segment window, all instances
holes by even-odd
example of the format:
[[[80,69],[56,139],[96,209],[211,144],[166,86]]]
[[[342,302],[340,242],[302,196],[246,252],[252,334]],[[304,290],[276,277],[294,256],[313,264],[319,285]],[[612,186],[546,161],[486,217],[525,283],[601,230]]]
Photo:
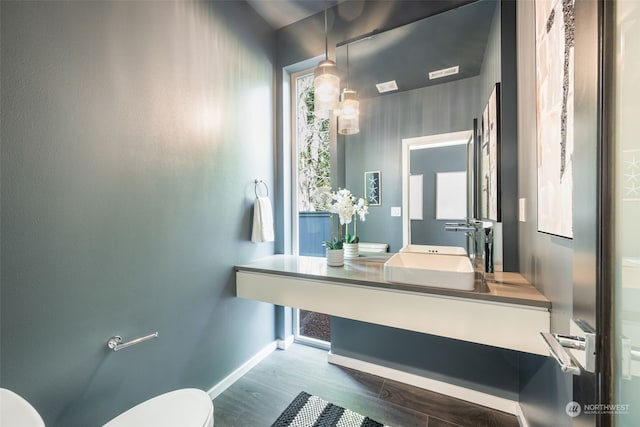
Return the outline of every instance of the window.
[[[314,113],[314,77],[312,69],[292,75],[291,87],[293,88],[292,113],[294,153],[293,160],[295,164],[292,194],[294,208],[293,219],[298,222],[293,235],[294,247],[298,255],[313,256],[325,256],[322,241],[329,239],[329,214],[322,209],[316,196],[320,187],[331,187],[331,123],[329,119],[316,117]],[[294,334],[297,341],[326,348],[330,340],[330,317],[324,314],[301,310],[294,310]]]
[[[319,188],[331,185],[330,172],[330,142],[329,119],[318,118],[314,113],[314,101],[313,72],[295,77],[296,99],[295,111],[297,158],[297,187],[298,193],[297,198],[298,212],[311,212],[319,210],[315,196]]]

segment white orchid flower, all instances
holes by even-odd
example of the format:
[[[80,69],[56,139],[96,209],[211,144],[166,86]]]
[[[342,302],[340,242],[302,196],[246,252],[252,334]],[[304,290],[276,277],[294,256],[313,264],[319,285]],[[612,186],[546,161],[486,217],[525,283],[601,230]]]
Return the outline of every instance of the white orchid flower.
[[[316,199],[323,201],[322,205],[325,206],[327,211],[332,214],[337,214],[339,218],[341,226],[347,225],[353,222],[357,213],[361,221],[365,221],[366,216],[368,213],[368,206],[365,200],[361,198],[357,199],[351,193],[348,189],[340,189],[332,193],[329,187],[320,187],[316,195]],[[354,236],[355,234],[355,224],[354,226]]]
[[[366,220],[366,216],[368,213],[368,206],[365,201],[364,199],[360,198],[355,208],[356,214],[357,212],[359,216],[361,221],[365,221]]]

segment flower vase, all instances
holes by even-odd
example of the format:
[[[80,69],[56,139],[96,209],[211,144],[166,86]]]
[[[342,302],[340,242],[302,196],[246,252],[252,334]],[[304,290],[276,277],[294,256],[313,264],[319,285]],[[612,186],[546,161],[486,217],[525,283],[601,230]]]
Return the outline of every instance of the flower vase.
[[[357,243],[344,243],[343,245],[344,253],[344,257],[345,259],[349,259],[358,258],[359,256],[359,244]]]
[[[326,255],[327,265],[331,267],[339,267],[344,265],[344,249],[332,249],[326,248]]]

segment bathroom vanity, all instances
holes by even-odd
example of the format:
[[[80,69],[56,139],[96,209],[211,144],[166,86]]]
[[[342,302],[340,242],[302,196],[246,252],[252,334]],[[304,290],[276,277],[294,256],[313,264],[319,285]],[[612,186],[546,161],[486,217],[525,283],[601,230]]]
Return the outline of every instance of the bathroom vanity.
[[[313,311],[346,318],[477,343],[548,356],[548,351],[540,337],[540,332],[550,330],[550,301],[517,273],[496,273],[494,281],[488,281],[485,288],[480,284],[472,291],[428,287],[388,282],[384,280],[383,266],[389,255],[365,257],[345,261],[344,267],[327,267],[325,258],[284,255],[273,255],[244,265],[236,266],[236,292],[238,297]]]

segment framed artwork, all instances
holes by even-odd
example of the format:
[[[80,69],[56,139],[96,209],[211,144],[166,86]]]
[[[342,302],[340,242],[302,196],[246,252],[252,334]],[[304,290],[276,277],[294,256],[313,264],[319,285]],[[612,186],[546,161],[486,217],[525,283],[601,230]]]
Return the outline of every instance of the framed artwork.
[[[573,102],[574,96],[574,28],[575,0],[547,0],[535,2],[536,57],[537,163],[537,207],[538,231],[568,238],[573,238],[573,179],[572,175],[574,112]]]
[[[380,175],[380,171],[370,171],[364,173],[364,190],[365,198],[369,205],[381,205]]]
[[[409,175],[409,220],[424,220],[423,211],[423,203],[424,197],[423,184],[424,178],[423,174]]]
[[[496,83],[491,93],[487,104],[484,109],[481,123],[480,150],[480,196],[479,211],[481,219],[487,219],[495,221],[501,221],[500,190],[500,113],[500,84]]]

